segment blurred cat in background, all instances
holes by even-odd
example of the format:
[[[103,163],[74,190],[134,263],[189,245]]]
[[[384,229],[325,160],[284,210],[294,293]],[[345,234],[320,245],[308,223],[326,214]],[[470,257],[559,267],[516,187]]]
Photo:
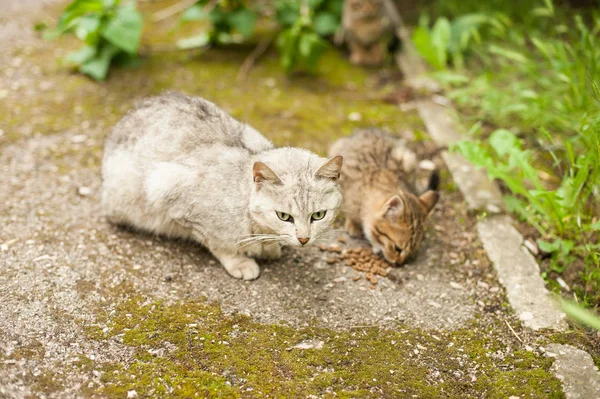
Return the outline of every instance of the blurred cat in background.
[[[400,264],[417,251],[424,237],[426,219],[433,209],[438,200],[439,175],[435,172],[431,175],[427,190],[421,195],[415,195],[415,187],[417,160],[416,155],[406,147],[403,141],[385,132],[375,129],[360,130],[350,137],[340,139],[331,146],[329,154],[340,154],[345,158],[340,179],[340,185],[343,196],[342,211],[345,218],[345,227],[349,234],[356,236],[364,235],[372,245],[374,253],[382,253],[388,262]]]
[[[383,63],[386,53],[387,45],[385,37],[390,35],[393,31],[393,24],[386,11],[386,5],[384,0],[345,0],[342,19],[343,39],[347,44],[350,51],[350,61],[354,64],[361,65],[376,66]]]

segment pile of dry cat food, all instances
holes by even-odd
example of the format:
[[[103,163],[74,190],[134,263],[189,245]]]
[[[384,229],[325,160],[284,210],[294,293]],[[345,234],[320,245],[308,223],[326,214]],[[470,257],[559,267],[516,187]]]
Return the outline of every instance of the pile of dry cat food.
[[[355,248],[343,249],[338,245],[328,245],[330,246],[321,245],[319,250],[328,252],[332,254],[327,259],[327,264],[333,264],[342,261],[348,266],[352,267],[356,271],[364,272],[367,280],[372,284],[377,284],[378,281],[376,276],[380,276],[385,277],[389,274],[390,266],[385,260],[373,253],[370,248]],[[357,276],[352,280],[358,280],[361,276]],[[344,242],[341,238],[339,242]]]

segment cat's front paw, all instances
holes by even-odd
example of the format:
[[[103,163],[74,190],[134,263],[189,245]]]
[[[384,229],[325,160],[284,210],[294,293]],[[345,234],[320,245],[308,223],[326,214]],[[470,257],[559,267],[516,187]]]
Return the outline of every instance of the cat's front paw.
[[[226,270],[232,277],[245,280],[253,280],[257,278],[260,274],[260,269],[257,263],[252,259],[247,258],[241,261],[222,263]]]

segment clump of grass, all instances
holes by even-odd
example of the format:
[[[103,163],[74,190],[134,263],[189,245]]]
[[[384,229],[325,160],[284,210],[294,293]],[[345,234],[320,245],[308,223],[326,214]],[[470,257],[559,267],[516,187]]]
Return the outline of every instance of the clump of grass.
[[[575,275],[569,268],[576,264],[582,264],[572,281],[578,298],[588,305],[600,305],[600,281],[599,208],[596,199],[600,190],[600,118],[597,111],[600,104],[600,15],[597,10],[574,10],[556,7],[551,0],[533,1],[501,2],[448,1],[439,3],[438,10],[442,15],[431,28],[432,35],[440,20],[447,20],[451,28],[464,16],[481,15],[478,23],[472,25],[461,45],[447,46],[448,60],[434,65],[439,71],[433,74],[446,88],[448,96],[463,110],[464,119],[474,125],[471,131],[478,140],[460,143],[456,148],[474,164],[486,168],[490,176],[503,182],[510,192],[506,197],[507,208],[520,218],[536,228],[539,233],[538,246],[552,258],[547,269],[548,275]],[[444,41],[437,40],[432,44],[443,45]],[[457,50],[461,56],[453,55]]]

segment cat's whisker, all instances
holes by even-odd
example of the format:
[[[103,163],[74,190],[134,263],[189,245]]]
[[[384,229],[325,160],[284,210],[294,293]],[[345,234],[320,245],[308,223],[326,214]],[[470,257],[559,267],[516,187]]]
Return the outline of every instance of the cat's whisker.
[[[277,242],[281,241],[281,236],[277,235],[272,235],[274,236],[266,237],[261,237],[251,240],[246,239],[241,242],[236,243],[238,250],[241,250],[249,247],[253,245],[257,245],[259,244],[263,245],[272,242]]]
[[[236,244],[240,244],[245,242],[260,241],[266,239],[276,238],[280,238],[281,235],[265,234],[263,235],[257,235],[239,240],[238,240]]]

